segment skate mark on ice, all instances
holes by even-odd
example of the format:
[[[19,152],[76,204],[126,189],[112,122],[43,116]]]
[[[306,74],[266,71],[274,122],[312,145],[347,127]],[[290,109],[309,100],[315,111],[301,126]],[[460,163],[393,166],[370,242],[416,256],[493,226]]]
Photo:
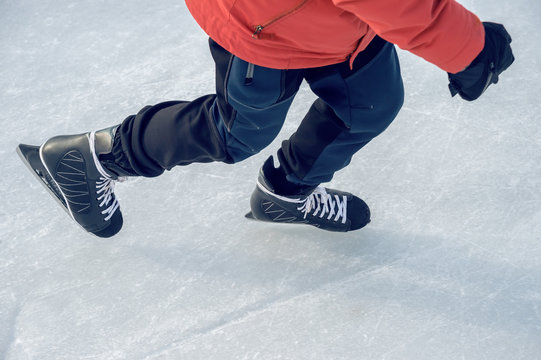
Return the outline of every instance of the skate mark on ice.
[[[6,331],[6,335],[5,339],[0,339],[0,359],[6,359],[11,349],[16,342],[16,332],[18,320],[20,316],[22,309],[22,305],[16,305],[16,307],[11,311],[7,317],[6,322],[2,325]]]
[[[338,276],[327,281],[317,284],[300,292],[289,292],[260,300],[229,313],[225,314],[218,319],[205,326],[186,331],[185,336],[149,353],[142,355],[141,359],[151,359],[156,358],[180,348],[185,344],[217,331],[231,325],[239,323],[244,320],[268,310],[271,306],[288,303],[293,300],[309,296],[318,291],[329,291],[327,289],[340,284],[348,282],[360,275],[364,275],[367,273],[377,272],[378,266],[371,266],[370,268],[364,269],[350,273],[344,274],[339,274],[344,276]]]

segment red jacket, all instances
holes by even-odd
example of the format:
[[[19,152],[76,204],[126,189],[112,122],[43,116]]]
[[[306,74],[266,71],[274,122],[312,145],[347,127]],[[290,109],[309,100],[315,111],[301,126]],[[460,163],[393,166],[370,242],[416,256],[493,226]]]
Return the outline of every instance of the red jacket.
[[[402,48],[422,57],[446,71],[453,73],[462,70],[474,59],[484,46],[484,29],[480,20],[454,0],[186,0],[187,5],[194,18],[207,34],[227,50],[246,61],[266,67],[282,69],[317,67],[354,59],[357,54],[364,49],[376,34]]]

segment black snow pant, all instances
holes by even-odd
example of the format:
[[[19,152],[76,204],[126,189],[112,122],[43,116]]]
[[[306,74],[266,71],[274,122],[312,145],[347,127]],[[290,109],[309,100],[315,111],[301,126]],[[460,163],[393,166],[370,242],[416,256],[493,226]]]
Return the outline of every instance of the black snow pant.
[[[211,39],[210,50],[216,65],[216,94],[203,96],[193,101],[169,101],[146,107],[123,121],[119,131],[122,149],[131,166],[138,175],[149,177],[157,176],[175,166],[199,162],[221,161],[227,163],[235,163],[257,153],[271,143],[280,131],[291,103],[303,80],[307,81],[312,90],[318,97],[293,135],[283,142],[277,156],[290,182],[312,186],[330,180],[335,172],[349,164],[352,155],[384,130],[393,121],[403,102],[403,88],[398,59],[393,45],[377,37],[356,59],[351,70],[348,62],[316,68],[283,70],[272,69],[251,64],[231,54]]]

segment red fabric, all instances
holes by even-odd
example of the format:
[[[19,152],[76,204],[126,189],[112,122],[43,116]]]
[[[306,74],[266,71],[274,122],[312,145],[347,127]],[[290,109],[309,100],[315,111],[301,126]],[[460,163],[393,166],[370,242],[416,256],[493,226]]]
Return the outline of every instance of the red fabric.
[[[484,28],[477,17],[453,0],[186,0],[186,4],[195,19],[207,34],[227,50],[246,61],[266,67],[284,69],[317,67],[354,59],[357,54],[364,49],[376,33],[383,38],[423,58],[449,72],[457,72],[465,68],[484,47]],[[261,31],[257,31],[258,24],[265,26]]]

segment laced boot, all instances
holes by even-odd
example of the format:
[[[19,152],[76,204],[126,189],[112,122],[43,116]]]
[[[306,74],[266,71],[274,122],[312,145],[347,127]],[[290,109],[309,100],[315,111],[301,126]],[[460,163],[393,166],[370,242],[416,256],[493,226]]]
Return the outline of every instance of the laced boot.
[[[350,193],[322,187],[299,186],[288,182],[282,169],[274,167],[271,156],[264,164],[260,171],[256,187],[251,197],[251,216],[256,219],[264,221],[283,223],[308,224],[328,231],[345,232],[360,229],[370,222],[370,213],[369,208],[363,200]]]
[[[75,135],[56,136],[46,141],[39,149],[40,158],[47,171],[54,182],[55,187],[63,198],[67,211],[75,221],[87,231],[101,237],[109,237],[115,235],[122,228],[123,220],[118,201],[114,193],[115,182],[125,176],[132,176],[136,174],[130,169],[126,169],[116,164],[112,154],[117,126],[101,130]]]

